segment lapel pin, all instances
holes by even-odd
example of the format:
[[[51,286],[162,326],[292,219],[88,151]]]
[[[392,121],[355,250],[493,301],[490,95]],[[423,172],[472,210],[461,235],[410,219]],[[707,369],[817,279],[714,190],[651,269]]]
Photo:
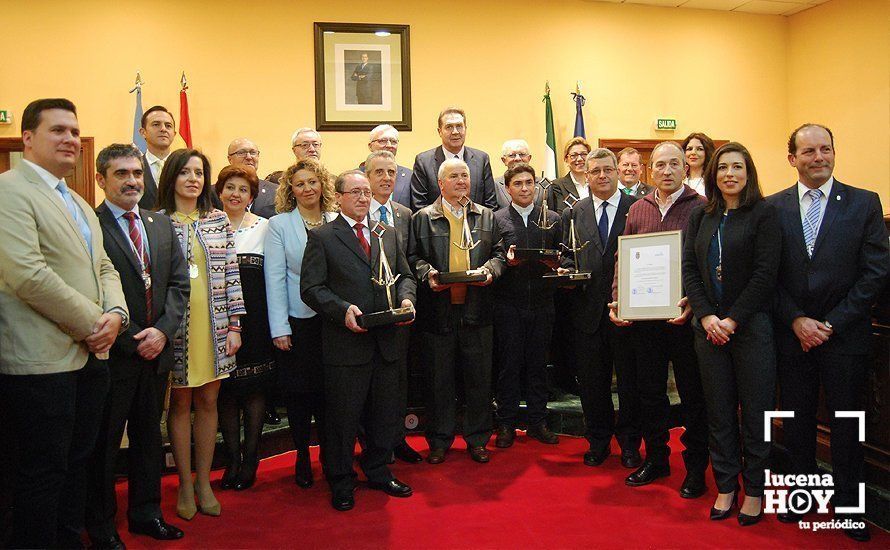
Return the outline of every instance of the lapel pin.
[[[262,189],[261,190],[262,193],[266,193],[266,189],[264,188]]]
[[[147,218],[149,222],[153,222],[153,218],[149,216],[148,218],[147,216]]]
[[[837,195],[836,198],[837,201],[840,201],[841,199],[840,195]]]

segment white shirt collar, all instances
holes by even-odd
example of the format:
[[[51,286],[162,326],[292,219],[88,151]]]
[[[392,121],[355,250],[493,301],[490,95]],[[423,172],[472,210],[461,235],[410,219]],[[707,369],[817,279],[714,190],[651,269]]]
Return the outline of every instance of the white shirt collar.
[[[394,213],[391,199],[387,200],[385,204],[379,203],[376,199],[372,198],[369,211],[370,214],[379,215],[379,210],[381,206],[385,207],[388,212],[389,220],[391,226],[393,221]]]
[[[55,191],[60,181],[65,181],[61,178],[58,178],[51,173],[49,171],[33,162],[26,159],[22,159],[26,164],[32,168],[51,189]]]
[[[112,213],[117,221],[128,211],[118,206],[106,199],[105,198],[105,203],[107,207]],[[141,219],[138,203],[129,211],[135,212],[137,218]]]
[[[447,208],[451,214],[455,217],[460,218],[463,214],[463,208],[461,207],[456,208],[449,202],[442,197],[440,197],[441,205],[442,203],[443,208]]]
[[[595,195],[591,195],[594,204],[595,210],[599,210],[603,202],[607,202],[609,204],[613,206],[617,209],[620,202],[621,191],[616,189],[616,191],[608,199],[604,201],[599,198]]]
[[[834,180],[832,175],[823,185],[818,188],[822,193],[822,196],[826,198],[830,195]],[[811,189],[798,181],[797,184],[799,198],[799,202],[802,201],[805,195]]]
[[[366,225],[366,220],[362,220],[361,222],[357,221],[341,212],[340,216],[345,219],[350,226],[350,227],[354,229],[354,226],[359,223],[362,223],[366,230],[367,229],[368,229]]]
[[[630,190],[630,194],[632,194],[636,193],[636,192],[639,187],[641,182],[639,181],[637,182],[633,185],[629,187],[625,186],[622,182],[619,181],[618,186],[618,190],[621,191],[624,189],[628,189]]]
[[[511,205],[523,218],[527,218],[533,210],[535,206],[533,202],[526,207],[521,207],[511,201]]]
[[[679,189],[667,197],[667,204],[670,205],[674,204],[678,198],[682,195],[685,190],[685,186],[681,185]],[[660,201],[660,190],[656,188],[654,192],[655,194],[656,203]]]
[[[149,165],[153,165],[160,162],[161,163],[165,162],[168,157],[162,158],[156,156],[147,149],[145,155]]]
[[[454,158],[455,154],[447,150],[444,145],[440,147],[442,151],[446,160],[449,159]],[[462,160],[464,160],[465,146],[462,146],[460,150],[457,154],[457,157]]]

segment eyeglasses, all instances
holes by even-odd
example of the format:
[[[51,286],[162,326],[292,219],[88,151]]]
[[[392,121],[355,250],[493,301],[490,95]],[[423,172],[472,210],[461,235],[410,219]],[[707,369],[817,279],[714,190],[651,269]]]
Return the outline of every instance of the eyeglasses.
[[[577,159],[582,159],[586,157],[588,153],[572,153],[568,155],[570,159],[576,160]]]
[[[302,143],[293,144],[295,148],[299,148],[305,150],[309,149],[311,147],[318,150],[322,148],[322,142],[306,142]]]
[[[353,199],[365,198],[369,198],[372,196],[372,192],[367,189],[357,189],[359,188],[349,191],[341,193],[343,195],[351,195]]]
[[[599,176],[601,173],[607,176],[611,176],[613,174],[618,171],[612,167],[606,167],[604,168],[595,168],[587,171],[586,173],[595,176]]]
[[[531,156],[529,155],[531,154],[520,152],[511,152],[504,155],[507,158],[518,158],[523,159]]]
[[[241,149],[229,154],[231,155],[229,156],[244,157],[250,156],[255,157],[260,157],[260,151],[253,149]]]
[[[384,145],[389,144],[394,145],[398,145],[400,141],[396,138],[382,138],[378,139],[375,139],[371,141],[377,143]]]

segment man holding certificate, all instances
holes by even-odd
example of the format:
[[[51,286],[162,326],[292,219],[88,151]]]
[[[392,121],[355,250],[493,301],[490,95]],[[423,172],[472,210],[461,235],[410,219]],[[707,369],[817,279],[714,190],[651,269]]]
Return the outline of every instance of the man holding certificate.
[[[676,317],[666,320],[625,321],[618,316],[618,284],[621,274],[616,270],[610,316],[614,324],[629,332],[635,352],[636,373],[627,373],[636,379],[639,393],[641,433],[646,444],[646,459],[640,468],[626,478],[625,484],[635,487],[649,484],[659,478],[669,476],[669,415],[670,405],[666,392],[669,363],[673,365],[675,380],[683,407],[683,423],[685,431],[681,439],[687,449],[683,453],[687,474],[679,492],[683,498],[696,498],[706,493],[705,472],[708,462],[708,432],[703,392],[690,324],[691,309],[684,296],[677,304]],[[632,205],[629,211],[624,232],[625,236],[681,230],[686,230],[692,209],[705,203],[705,199],[683,183],[686,162],[683,150],[675,142],[663,142],[655,147],[649,161],[650,181],[657,189]],[[629,277],[646,278],[657,268],[664,268],[663,284],[648,284],[644,299],[631,300],[621,307],[656,305],[669,294],[670,282],[680,280],[679,262],[659,262],[659,246],[637,248],[636,256],[618,257],[619,267],[638,264]],[[636,289],[639,285],[632,280],[629,285]],[[653,257],[645,259],[643,252]]]

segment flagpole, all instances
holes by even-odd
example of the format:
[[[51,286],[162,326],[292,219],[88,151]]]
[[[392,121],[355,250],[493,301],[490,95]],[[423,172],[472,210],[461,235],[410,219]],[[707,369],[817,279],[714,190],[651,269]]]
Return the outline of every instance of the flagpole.
[[[147,149],[147,144],[144,138],[139,131],[141,127],[141,120],[143,115],[142,98],[142,88],[144,82],[139,71],[137,71],[134,87],[128,93],[136,92],[136,101],[134,113],[132,144],[136,147],[144,154]]]

